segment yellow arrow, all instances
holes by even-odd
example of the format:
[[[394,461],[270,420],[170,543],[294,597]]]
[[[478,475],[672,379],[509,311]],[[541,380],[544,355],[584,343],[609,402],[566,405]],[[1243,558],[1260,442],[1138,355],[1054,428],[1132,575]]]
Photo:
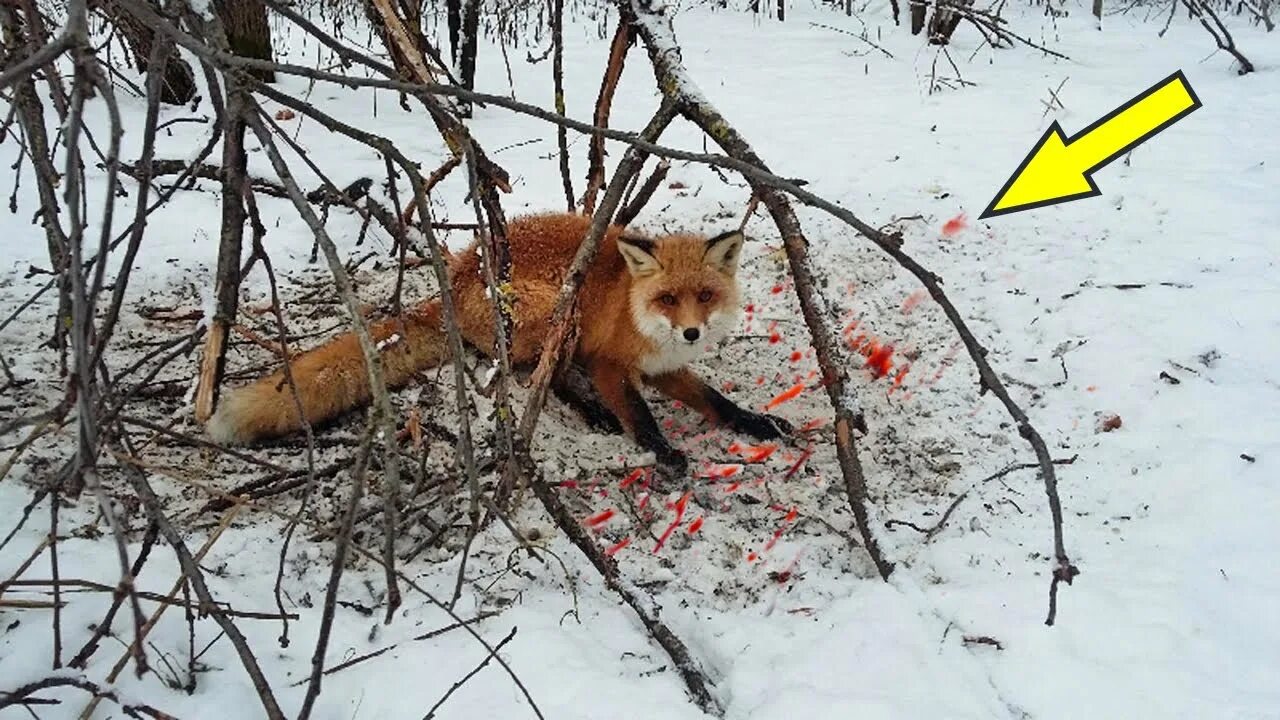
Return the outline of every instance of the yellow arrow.
[[[1178,71],[1127,102],[1077,134],[1067,138],[1057,122],[1053,123],[981,215],[982,219],[1100,195],[1092,174],[1200,107],[1201,103],[1182,72]]]

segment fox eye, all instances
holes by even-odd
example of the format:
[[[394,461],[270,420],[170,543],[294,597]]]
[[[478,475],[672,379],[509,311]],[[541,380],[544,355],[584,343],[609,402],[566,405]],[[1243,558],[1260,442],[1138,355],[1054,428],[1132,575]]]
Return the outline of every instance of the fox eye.
[[[698,302],[706,304],[704,303],[710,302],[714,294],[710,289],[704,289],[698,293],[697,298]]]
[[[675,306],[677,303],[677,298],[672,293],[667,293],[662,295],[658,298],[661,303],[668,306]]]

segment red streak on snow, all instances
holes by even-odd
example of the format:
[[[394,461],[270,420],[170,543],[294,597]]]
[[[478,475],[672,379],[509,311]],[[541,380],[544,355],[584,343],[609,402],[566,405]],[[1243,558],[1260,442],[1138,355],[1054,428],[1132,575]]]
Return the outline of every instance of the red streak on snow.
[[[765,410],[771,410],[776,407],[797,397],[805,390],[805,385],[798,383],[776,396],[765,406]]]
[[[917,290],[909,295],[903,302],[901,306],[901,313],[908,314],[924,300],[928,295],[927,291],[923,290]]]
[[[799,430],[799,432],[808,432],[824,426],[828,422],[827,418],[819,417],[804,424]]]
[[[787,513],[783,520],[783,525],[776,530],[772,537],[765,545],[765,551],[770,550],[782,536],[786,529],[798,516],[798,512],[795,508],[791,508]]]
[[[743,469],[742,464],[721,464],[717,465],[711,465],[701,476],[713,479],[726,479],[734,476],[740,473]]]
[[[691,535],[697,533],[701,528],[704,522],[704,518],[700,516],[691,522],[687,529],[687,533]]]
[[[612,518],[617,513],[611,508],[603,511],[586,519],[585,524],[589,527],[597,527],[603,524]]]
[[[788,480],[796,474],[807,460],[812,456],[813,452],[812,445],[803,451],[800,457],[788,470],[783,477],[784,481]]]
[[[620,484],[620,488],[624,489],[635,482],[643,476],[646,472],[646,468],[637,468],[630,473]]]
[[[612,556],[630,543],[631,538],[627,537],[616,543],[605,550],[605,554],[608,556]]]
[[[779,447],[775,444],[764,444],[741,448],[740,454],[747,463],[757,463],[762,462],[770,457]]]
[[[667,540],[677,527],[681,524],[688,501],[692,495],[692,491],[686,491],[678,501],[672,506],[676,512],[676,516],[674,520],[663,533],[659,538],[653,550],[653,554],[657,554],[661,549]]]
[[[569,488],[577,488],[580,486],[576,480],[569,479],[565,479],[560,482],[560,487]]]

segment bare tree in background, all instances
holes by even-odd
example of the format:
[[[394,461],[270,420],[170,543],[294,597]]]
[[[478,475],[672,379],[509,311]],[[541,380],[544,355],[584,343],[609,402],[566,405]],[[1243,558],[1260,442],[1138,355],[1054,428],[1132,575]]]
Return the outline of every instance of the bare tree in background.
[[[132,54],[135,68],[141,72],[146,72],[156,39],[153,30],[126,12],[122,12],[116,0],[99,0],[91,5],[106,18],[120,33]],[[197,88],[193,71],[190,65],[178,55],[176,51],[171,51],[165,60],[166,64],[161,87],[161,101],[166,104],[181,105],[191,101],[196,96]],[[157,6],[153,0],[150,4]]]
[[[215,9],[223,25],[231,51],[235,54],[244,57],[271,61],[273,57],[271,36],[266,7],[262,0],[215,0]],[[249,72],[259,79],[268,82],[275,82],[274,71],[251,69]]]
[[[475,88],[475,81],[476,59],[478,47],[480,4],[482,0],[463,0],[462,11],[460,45],[457,59],[458,79],[463,87],[470,90]],[[459,104],[459,113],[464,117],[470,117],[470,104]]]

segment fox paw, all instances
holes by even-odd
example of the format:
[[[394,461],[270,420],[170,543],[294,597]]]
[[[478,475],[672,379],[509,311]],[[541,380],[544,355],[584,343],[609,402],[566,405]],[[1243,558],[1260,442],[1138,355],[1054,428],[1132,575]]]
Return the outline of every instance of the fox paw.
[[[769,414],[745,411],[735,419],[732,426],[735,431],[747,434],[757,439],[764,440],[776,439],[791,434],[793,430],[792,425],[785,419]]]
[[[657,463],[656,471],[660,478],[673,480],[682,479],[687,476],[689,463],[687,457],[682,451],[672,448],[666,448],[655,452]]]

